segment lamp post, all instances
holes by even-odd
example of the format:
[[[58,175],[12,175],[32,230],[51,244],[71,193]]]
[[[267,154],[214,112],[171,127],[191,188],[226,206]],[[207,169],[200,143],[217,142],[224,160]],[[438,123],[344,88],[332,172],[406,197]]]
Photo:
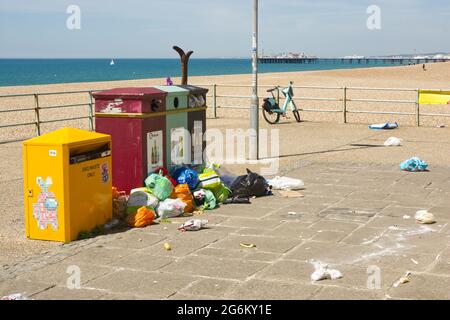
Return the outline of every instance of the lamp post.
[[[257,160],[259,156],[259,121],[258,106],[259,102],[258,95],[258,87],[257,89],[258,81],[258,0],[253,0],[253,23],[252,46],[252,93],[251,97],[250,120],[249,149],[249,160]]]

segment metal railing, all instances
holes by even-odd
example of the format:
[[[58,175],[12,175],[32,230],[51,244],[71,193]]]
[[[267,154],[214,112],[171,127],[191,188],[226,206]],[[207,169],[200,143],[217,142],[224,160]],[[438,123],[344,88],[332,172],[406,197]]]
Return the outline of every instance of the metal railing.
[[[420,126],[422,116],[446,117],[450,117],[450,113],[421,113],[419,101],[419,95],[420,89],[394,88],[341,87],[325,86],[294,86],[293,89],[316,90],[332,90],[340,92],[340,97],[326,97],[294,96],[295,101],[306,101],[337,102],[341,104],[341,108],[331,109],[308,108],[300,107],[299,110],[303,112],[342,113],[342,123],[348,123],[347,118],[348,114],[400,115],[405,116],[415,116],[415,125]],[[35,136],[41,135],[41,124],[54,123],[66,121],[87,119],[89,129],[94,131],[94,104],[93,93],[101,90],[82,90],[80,91],[55,92],[20,94],[0,95],[0,118],[4,113],[34,112],[34,121],[4,124],[0,124],[0,129],[5,128],[28,126],[35,126]],[[218,88],[231,88],[250,89],[252,85],[212,84],[198,84],[196,85],[210,88],[208,97],[212,100],[209,104],[212,108],[212,117],[217,119],[217,113],[218,109],[250,109],[249,104],[245,106],[241,105],[222,105],[218,103],[218,99],[250,99],[251,95],[240,95],[218,94]],[[414,112],[393,111],[381,110],[348,110],[348,102],[365,103],[379,103],[413,105],[415,106]],[[349,93],[354,91],[365,92],[375,91],[378,92],[404,92],[415,93],[415,100],[389,99],[349,98]],[[41,118],[41,114],[43,110],[72,108],[75,107],[87,107],[87,115],[81,116],[43,120]],[[58,96],[58,98],[72,94],[87,94],[87,101],[82,103],[74,103],[63,105],[56,105],[42,106],[41,102],[41,98],[47,96]],[[14,108],[1,109],[3,99],[21,98],[27,97],[32,98],[34,102],[32,106],[18,109]],[[272,88],[275,86],[260,85],[259,89]],[[278,95],[277,98],[279,102],[284,99]],[[0,137],[0,143],[12,142],[10,141],[3,141]],[[303,104],[297,103],[300,106]]]

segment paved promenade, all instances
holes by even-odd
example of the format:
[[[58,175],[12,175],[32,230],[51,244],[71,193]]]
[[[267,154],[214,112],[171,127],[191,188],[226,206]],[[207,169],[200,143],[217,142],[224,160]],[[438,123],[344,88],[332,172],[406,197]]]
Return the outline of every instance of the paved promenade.
[[[173,223],[156,224],[146,228],[126,230],[64,245],[24,240],[22,196],[21,150],[19,144],[1,145],[0,152],[2,157],[0,176],[2,206],[1,211],[0,296],[21,292],[34,299],[372,299],[450,299],[450,128],[401,128],[387,132],[374,132],[361,125],[344,125],[325,123],[289,123],[279,125],[281,141],[281,174],[305,180],[306,187],[301,198],[283,198],[276,192],[274,196],[253,199],[250,205],[224,205],[199,217],[209,220],[209,228],[196,232],[180,232],[176,229],[186,218],[171,219]],[[311,259],[325,263],[343,273],[342,279],[311,282],[310,277],[314,270]],[[431,171],[422,173],[408,173],[400,171],[399,162],[416,155],[429,162]],[[425,208],[435,215],[437,222],[431,225],[416,224],[414,217],[415,211]],[[245,121],[208,120],[208,126],[222,129],[249,125]],[[391,135],[404,139],[403,147],[383,148],[383,141]],[[81,289],[68,289],[67,284],[71,284],[74,270],[80,270]],[[411,272],[408,283],[394,285],[407,271]],[[167,252],[162,245],[168,241],[173,249]],[[233,171],[241,172],[245,166],[232,166]],[[257,247],[243,248],[240,243],[251,243]]]

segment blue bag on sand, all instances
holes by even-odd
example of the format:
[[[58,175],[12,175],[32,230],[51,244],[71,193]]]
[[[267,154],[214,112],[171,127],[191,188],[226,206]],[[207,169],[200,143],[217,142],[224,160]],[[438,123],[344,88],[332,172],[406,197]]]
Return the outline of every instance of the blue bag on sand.
[[[426,170],[428,166],[427,162],[426,162],[422,160],[417,157],[414,157],[407,160],[400,164],[401,171],[402,170],[413,172],[420,171],[424,171]]]
[[[198,173],[194,170],[190,168],[186,167],[180,167],[175,170],[172,176],[172,178],[176,180],[179,184],[188,184],[189,187],[191,191],[195,190],[199,182],[199,178]]]
[[[381,130],[394,129],[398,128],[398,124],[396,123],[384,123],[380,124],[377,124],[369,125],[369,129],[377,130]]]

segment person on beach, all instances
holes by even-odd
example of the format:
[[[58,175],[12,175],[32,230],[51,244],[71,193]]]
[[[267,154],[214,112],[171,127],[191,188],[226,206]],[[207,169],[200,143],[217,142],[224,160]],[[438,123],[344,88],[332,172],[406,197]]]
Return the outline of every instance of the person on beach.
[[[427,65],[423,64],[423,71],[426,71],[426,66]]]

